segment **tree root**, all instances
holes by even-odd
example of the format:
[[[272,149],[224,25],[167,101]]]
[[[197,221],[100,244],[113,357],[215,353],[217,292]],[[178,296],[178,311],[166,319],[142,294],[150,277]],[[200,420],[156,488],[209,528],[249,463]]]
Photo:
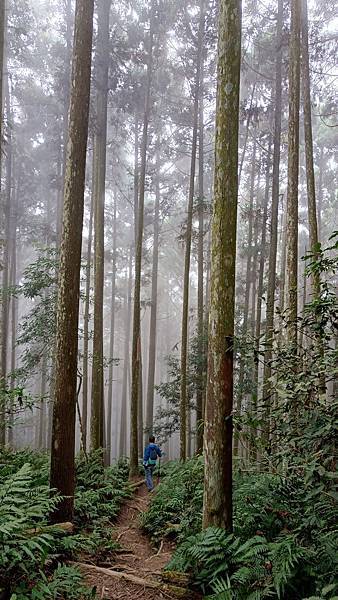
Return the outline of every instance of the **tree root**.
[[[145,579],[139,577],[128,573],[116,571],[83,563],[72,562],[71,564],[80,568],[81,569],[95,571],[103,575],[117,579],[126,581],[144,587],[144,588],[157,589],[168,595],[178,599],[195,600],[200,600],[202,596],[184,587],[180,587],[157,581]]]

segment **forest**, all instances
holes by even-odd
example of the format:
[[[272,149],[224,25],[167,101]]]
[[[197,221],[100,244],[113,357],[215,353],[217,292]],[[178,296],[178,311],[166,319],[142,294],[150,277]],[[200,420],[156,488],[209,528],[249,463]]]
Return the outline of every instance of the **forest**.
[[[338,600],[337,460],[338,368],[338,72],[338,14],[335,0],[11,0],[0,0],[0,600],[168,599],[207,600]]]

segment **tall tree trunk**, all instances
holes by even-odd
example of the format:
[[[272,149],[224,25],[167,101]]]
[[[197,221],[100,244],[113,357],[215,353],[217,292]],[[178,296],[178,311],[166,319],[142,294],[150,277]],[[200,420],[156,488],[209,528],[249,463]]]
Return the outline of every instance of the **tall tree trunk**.
[[[11,231],[11,285],[16,287],[17,281],[17,206],[18,190],[13,189],[12,192]],[[12,295],[11,302],[11,368],[10,366],[11,374],[10,386],[13,391],[15,387],[16,351],[16,335],[18,315],[18,300]],[[14,415],[11,409],[9,417],[8,444],[13,448],[14,432]]]
[[[323,189],[323,181],[324,159],[324,145],[321,143],[320,148],[319,168],[318,185],[318,238],[321,239],[322,237],[322,230],[321,226],[322,220],[321,215],[322,217],[322,211]]]
[[[138,347],[139,353],[139,382],[138,405],[138,414],[137,418],[138,422],[138,456],[142,456],[143,452],[143,369],[142,346],[142,333],[140,328],[139,345],[139,349]]]
[[[216,526],[232,530],[232,451],[233,371],[233,348],[234,326],[236,240],[238,190],[238,132],[241,43],[241,0],[220,0],[219,23],[217,93],[215,155],[214,202],[212,237],[210,310],[208,357],[208,373],[204,436],[205,466],[203,512],[203,527]]]
[[[90,310],[90,296],[91,274],[92,246],[93,221],[94,203],[94,167],[93,169],[92,188],[90,206],[90,214],[88,232],[86,267],[85,303],[84,314],[84,331],[83,335],[84,339],[83,346],[83,366],[82,407],[82,417],[83,441],[84,451],[87,447],[88,411],[88,381],[89,367],[88,363],[89,359],[89,332]]]
[[[269,425],[271,386],[270,386],[273,339],[276,273],[278,223],[279,187],[280,155],[281,125],[282,99],[282,40],[283,18],[283,0],[278,0],[277,28],[276,37],[275,82],[275,99],[273,153],[272,192],[270,235],[269,265],[267,291],[266,316],[265,341],[264,367],[263,386],[263,400],[265,416],[265,429],[263,437],[266,443],[268,443],[270,426]]]
[[[134,175],[133,179],[134,205],[134,226],[135,248],[137,243],[138,219],[138,210],[139,198],[138,200],[139,192],[139,125],[138,114],[136,111],[135,115],[134,126]]]
[[[280,282],[279,303],[279,311],[283,314],[285,307],[285,283],[286,261],[286,213],[283,214],[281,221],[281,228],[282,250],[280,270]]]
[[[200,359],[200,365],[202,363],[205,350],[204,337],[204,94],[203,77],[204,73],[203,64],[203,51],[201,54],[201,68],[199,92],[199,108],[198,141],[199,145],[198,150],[199,171],[198,172],[198,188],[199,192],[198,207],[198,288],[197,294],[198,300],[197,304],[198,332],[198,352]],[[199,369],[197,392],[196,395],[196,453],[200,454],[203,450],[203,411],[204,387],[204,374],[202,368]]]
[[[42,358],[41,371],[40,404],[39,422],[38,445],[38,449],[45,449],[46,431],[46,412],[45,407],[47,383],[47,355],[45,351]]]
[[[153,59],[153,5],[151,8],[149,41],[147,63],[147,78],[145,94],[145,102],[141,154],[141,164],[139,180],[138,214],[137,219],[137,238],[135,252],[135,273],[134,296],[133,325],[132,348],[132,366],[131,416],[130,457],[130,477],[136,476],[138,472],[138,442],[139,438],[138,431],[139,427],[138,420],[138,416],[140,396],[139,392],[140,386],[141,360],[140,319],[140,304],[141,282],[142,256],[143,238],[144,204],[148,135],[148,128],[151,105],[151,94]]]
[[[1,193],[2,164],[2,160],[4,153],[4,109],[3,105],[4,91],[4,58],[5,36],[5,32],[7,28],[6,11],[6,2],[3,0],[0,3],[0,191]],[[6,333],[5,329],[6,323],[5,319],[6,305],[6,296],[4,282],[3,278],[2,292],[4,295],[1,305],[1,342],[0,365],[0,389],[5,386],[6,368]],[[3,426],[5,414],[3,414],[4,408],[1,401],[0,408],[0,446],[5,444],[5,429]],[[3,260],[5,264],[6,242],[6,201],[5,204],[5,215],[1,216],[0,223],[1,230],[4,240],[4,251]]]
[[[6,109],[7,122],[8,126],[6,149],[6,182],[4,216],[3,262],[2,285],[2,304],[1,308],[2,312],[1,319],[1,358],[0,381],[0,387],[7,387],[7,365],[9,320],[9,301],[10,299],[8,291],[10,281],[9,276],[10,239],[11,225],[11,200],[12,178],[12,142],[11,131],[12,127],[11,122],[11,103],[8,76],[5,85]],[[5,444],[6,433],[5,418],[5,414],[0,414],[0,446]],[[6,406],[1,406],[1,412],[6,410]],[[0,152],[2,148],[0,145]]]
[[[124,352],[123,375],[122,385],[121,406],[120,428],[119,451],[119,456],[125,456],[127,449],[127,406],[128,384],[128,367],[130,360],[129,352],[130,344],[130,333],[131,311],[131,306],[132,298],[131,300],[132,288],[132,250],[130,247],[129,254],[129,267],[128,271],[125,304],[125,325],[124,329],[125,333]]]
[[[110,334],[109,349],[109,360],[110,360],[108,372],[108,385],[107,408],[108,406],[107,415],[107,430],[106,463],[110,465],[111,459],[111,454],[112,420],[113,387],[113,366],[114,352],[115,330],[115,306],[116,284],[116,264],[117,260],[116,251],[117,216],[117,209],[116,190],[114,194],[113,223],[113,245],[112,268],[111,304]]]
[[[155,187],[154,227],[153,244],[152,278],[151,299],[150,329],[149,336],[149,348],[148,371],[147,394],[146,417],[146,432],[145,439],[153,430],[154,391],[156,356],[157,315],[158,272],[159,252],[159,223],[160,201],[160,139],[158,134],[156,145],[156,164]]]
[[[289,117],[288,140],[288,171],[286,221],[286,237],[287,241],[286,256],[286,294],[288,313],[288,339],[296,351],[297,341],[297,285],[298,263],[298,188],[299,166],[299,122],[300,88],[300,0],[291,0],[291,25],[289,49]]]
[[[139,117],[136,109],[134,124],[134,187],[134,225],[135,247],[137,247],[138,226],[139,210],[139,134]],[[137,435],[138,439],[138,455],[142,454],[143,446],[143,372],[142,357],[141,328],[140,331],[140,338],[138,347],[139,355],[139,366],[138,389],[138,398],[137,415],[138,431]]]
[[[68,117],[70,98],[71,76],[71,70],[70,70],[72,51],[72,32],[73,26],[72,0],[65,0],[64,4],[65,40],[66,48],[65,48],[64,71],[64,82],[65,82],[63,98],[63,102],[62,131],[60,135],[62,146],[62,150],[59,155],[57,164],[59,184],[59,190],[57,206],[57,245],[59,248],[61,241],[62,227],[64,190],[66,169],[68,135]]]
[[[258,286],[257,293],[255,332],[255,349],[256,353],[254,371],[254,380],[252,406],[253,413],[257,413],[258,393],[259,361],[261,326],[262,300],[263,292],[264,268],[266,253],[266,234],[267,230],[266,226],[268,209],[270,185],[271,150],[271,137],[269,137],[268,153],[266,160],[265,187],[262,221],[261,246],[259,260]],[[255,429],[254,431],[255,438],[257,433]]]
[[[75,419],[76,407],[79,297],[85,174],[89,106],[94,0],[77,0],[76,4],[72,70],[72,82],[70,104],[66,174],[64,192],[63,226],[60,259],[57,316],[55,397],[53,415],[50,486],[60,492],[62,498],[53,515],[53,521],[71,521],[73,516],[75,475],[74,455],[75,447]]]
[[[186,460],[187,450],[187,415],[188,403],[187,384],[188,356],[188,325],[189,303],[189,285],[192,231],[193,207],[195,183],[198,124],[199,91],[201,71],[201,58],[203,45],[204,27],[204,7],[203,0],[200,1],[200,14],[198,38],[197,57],[193,110],[193,124],[192,147],[190,170],[189,192],[188,201],[184,267],[183,286],[183,298],[182,319],[181,342],[181,371],[180,394],[180,460]]]
[[[246,126],[244,143],[243,148],[239,170],[239,184],[241,181],[241,176],[243,168],[244,161],[246,153],[247,144],[250,125],[251,120],[252,116],[252,109],[256,86],[256,82],[254,82],[252,88],[250,103],[247,120]]]
[[[302,32],[301,36],[302,42],[302,93],[303,99],[304,121],[305,146],[306,164],[307,197],[308,203],[309,236],[310,248],[310,252],[317,254],[318,234],[317,217],[316,196],[314,170],[313,155],[312,123],[311,108],[310,83],[309,60],[308,35],[308,19],[307,0],[302,0]],[[316,298],[320,296],[320,280],[319,273],[315,273],[312,278],[313,290]]]
[[[252,279],[251,274],[253,230],[253,212],[255,189],[256,163],[256,132],[255,130],[253,144],[251,168],[250,188],[249,211],[249,226],[248,231],[247,256],[245,278],[245,291],[243,317],[242,335],[243,347],[246,341],[248,325],[249,304]],[[244,380],[246,363],[245,357],[241,357],[238,384],[237,413],[241,416]],[[234,443],[234,452],[237,456],[239,448],[239,436],[236,436]]]
[[[106,170],[107,120],[108,77],[109,57],[109,21],[111,0],[102,0],[98,6],[98,25],[97,48],[96,76],[97,82],[97,117],[95,143],[96,162],[95,167],[96,176],[94,181],[95,193],[94,223],[95,239],[94,263],[95,267],[94,306],[93,362],[92,371],[92,399],[91,422],[91,447],[95,449],[102,448],[104,440],[104,381],[103,350],[103,307],[104,285],[104,217]]]
[[[4,75],[4,52],[5,40],[6,18],[6,1],[2,0],[0,4],[0,146],[1,150],[0,155],[0,173],[1,171],[2,160],[3,150],[3,140],[4,136],[3,125],[3,99],[4,81],[3,83]]]

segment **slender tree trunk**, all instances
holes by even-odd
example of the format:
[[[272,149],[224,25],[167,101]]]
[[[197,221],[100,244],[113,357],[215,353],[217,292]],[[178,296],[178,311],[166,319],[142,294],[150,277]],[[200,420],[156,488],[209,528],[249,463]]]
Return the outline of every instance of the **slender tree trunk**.
[[[282,221],[281,227],[282,231],[282,252],[280,270],[280,290],[279,307],[279,311],[283,314],[285,307],[285,283],[286,261],[286,212]]]
[[[199,144],[198,151],[199,168],[198,175],[198,187],[199,191],[198,210],[198,218],[199,222],[198,231],[198,305],[197,309],[198,317],[198,353],[202,364],[205,349],[204,336],[204,113],[203,58],[203,53],[201,53],[201,70],[199,92],[199,120],[198,131],[199,135],[198,140]],[[203,414],[204,382],[204,374],[202,369],[200,368],[196,398],[196,453],[200,454],[203,450]]]
[[[188,355],[188,325],[189,303],[189,285],[192,232],[193,206],[194,195],[197,146],[198,122],[199,91],[201,72],[201,60],[204,30],[204,9],[203,0],[200,1],[200,14],[197,55],[197,63],[195,83],[193,113],[193,127],[189,190],[187,217],[187,224],[185,250],[183,285],[182,331],[181,332],[181,371],[180,394],[180,460],[186,460],[187,450],[186,444],[187,438],[187,412],[188,404],[187,383]]]
[[[321,143],[320,148],[319,168],[318,185],[318,238],[321,239],[322,237],[322,230],[321,225],[322,221],[321,217],[322,213],[323,187],[323,181],[324,159],[324,147]]]
[[[139,381],[138,404],[138,417],[137,415],[138,423],[138,456],[142,456],[143,452],[143,369],[142,346],[142,334],[140,329],[139,344],[138,348],[139,356]]]
[[[121,407],[120,432],[119,449],[119,456],[125,456],[127,449],[127,404],[128,382],[128,367],[130,360],[129,352],[130,344],[130,333],[131,311],[131,306],[132,298],[131,300],[132,288],[132,251],[130,248],[129,265],[129,271],[127,280],[127,284],[125,304],[125,325],[124,329],[125,333],[124,352],[123,377],[122,384]]]
[[[112,268],[111,304],[110,334],[109,349],[109,361],[110,359],[108,375],[107,418],[107,440],[106,463],[110,465],[111,459],[111,454],[112,420],[113,387],[113,368],[114,350],[115,328],[115,307],[116,285],[116,263],[117,259],[116,254],[116,244],[117,222],[117,209],[116,190],[114,196],[113,221],[113,245]]]
[[[63,186],[62,171],[62,159],[61,138],[60,134],[59,141],[59,145],[57,157],[56,168],[57,191],[56,194],[56,247],[60,248],[61,241],[62,227],[63,196],[62,190]]]
[[[146,424],[146,432],[145,439],[153,430],[154,391],[155,376],[156,356],[157,317],[158,270],[159,254],[159,223],[160,201],[160,139],[158,135],[156,146],[156,164],[155,187],[154,227],[153,246],[152,277],[151,300],[150,328],[149,337],[148,381],[147,384],[147,401]]]
[[[14,189],[12,191],[11,232],[11,285],[16,287],[17,281],[17,203],[18,191]],[[18,300],[12,295],[11,302],[11,377],[10,386],[13,391],[15,387],[16,352],[16,336],[18,312]],[[13,448],[14,432],[14,415],[12,409],[9,416],[8,443]]]
[[[134,226],[135,246],[136,248],[137,240],[138,222],[139,186],[139,127],[138,114],[136,111],[135,115],[134,128],[134,183],[133,187],[134,197]]]
[[[0,173],[1,171],[2,160],[3,150],[3,139],[4,135],[3,126],[3,108],[4,72],[4,52],[5,40],[6,18],[6,1],[2,0],[0,4],[0,145],[1,149],[0,156]]]
[[[94,219],[95,243],[94,263],[95,267],[94,302],[93,364],[92,371],[92,399],[91,422],[91,447],[95,449],[102,448],[104,440],[104,387],[103,344],[103,307],[104,285],[104,216],[106,172],[107,119],[108,76],[109,58],[109,21],[111,0],[102,0],[98,6],[98,26],[96,71],[97,85],[97,118],[95,142],[96,160],[95,168],[96,176],[94,181],[95,197]]]
[[[41,371],[41,377],[40,398],[41,396],[40,405],[39,422],[38,445],[39,449],[45,449],[46,431],[46,413],[45,406],[47,383],[47,355],[45,351],[42,358]]]
[[[211,224],[210,222],[209,227],[207,242],[207,265],[205,293],[205,309],[206,313],[205,320],[208,325],[209,321],[209,314],[210,292],[210,278],[211,256]],[[203,416],[204,414],[204,409],[203,411]]]
[[[252,109],[256,86],[256,82],[254,82],[252,88],[250,103],[247,120],[246,126],[244,143],[243,148],[239,170],[239,183],[240,183],[246,151],[247,146],[248,136],[252,114]]]
[[[8,125],[6,149],[6,182],[4,216],[3,262],[2,285],[2,304],[1,308],[2,312],[1,326],[1,358],[0,381],[0,387],[7,387],[7,366],[9,319],[9,309],[10,299],[8,291],[10,281],[9,276],[10,237],[11,223],[11,200],[12,178],[12,156],[11,115],[9,83],[8,78],[5,85],[6,111]],[[0,416],[0,446],[5,444],[6,433],[5,418],[4,414]],[[6,410],[6,407],[1,407],[1,412]],[[1,152],[2,146],[0,147]]]
[[[144,208],[145,183],[147,155],[148,135],[148,128],[151,104],[151,94],[153,59],[153,17],[151,13],[150,24],[147,71],[147,79],[145,97],[145,103],[141,155],[141,164],[139,182],[138,213],[137,222],[137,239],[135,251],[135,273],[134,296],[133,326],[132,349],[132,366],[131,415],[130,458],[130,477],[136,476],[138,472],[138,443],[139,437],[138,432],[139,426],[138,419],[139,405],[140,399],[139,395],[140,383],[141,363],[140,316],[140,303],[141,281],[142,258],[143,236]],[[153,13],[153,5],[150,12]]]
[[[75,447],[75,419],[76,407],[79,297],[84,196],[86,154],[88,127],[93,21],[93,0],[77,0],[76,4],[72,72],[72,89],[70,101],[67,159],[67,164],[64,191],[63,225],[60,260],[57,317],[55,397],[53,415],[50,486],[58,490],[62,497],[52,517],[54,521],[71,521],[73,516],[75,475],[74,455]]]
[[[134,128],[134,207],[135,249],[137,246],[138,225],[139,211],[139,117],[136,109],[135,115]],[[140,338],[138,346],[139,358],[139,370],[138,393],[137,419],[138,427],[138,455],[142,454],[143,446],[143,371],[142,358],[141,327],[140,329]]]
[[[93,220],[94,204],[94,177],[93,175],[92,185],[92,189],[90,205],[90,212],[87,247],[86,270],[85,302],[84,315],[84,331],[83,335],[84,339],[83,346],[83,361],[82,408],[83,445],[85,451],[87,447],[88,412],[88,383],[89,367],[88,363],[89,359],[89,332],[90,310],[90,295],[91,273],[92,247]]]
[[[306,270],[307,266],[306,264],[306,260],[304,260],[303,280],[303,284],[302,307],[302,311],[304,314],[304,311],[307,299],[307,281]],[[304,362],[305,354],[305,347],[303,350],[304,334],[304,327],[303,325],[300,329],[299,334],[299,349],[302,363]],[[306,246],[304,249],[304,255],[305,257],[307,251]]]
[[[67,149],[68,139],[68,115],[70,102],[71,72],[70,68],[72,53],[72,31],[73,27],[72,18],[72,0],[65,0],[64,5],[65,12],[64,16],[65,22],[65,42],[64,77],[63,111],[62,122],[63,126],[61,135],[62,149],[58,157],[59,190],[57,210],[57,244],[59,248],[61,242],[62,228],[63,212],[64,190],[66,170]]]
[[[271,136],[269,139],[268,152],[266,162],[265,185],[264,204],[263,208],[262,221],[261,246],[259,260],[258,286],[257,293],[256,315],[255,330],[255,347],[256,351],[254,371],[254,381],[252,405],[253,414],[257,414],[258,390],[259,364],[260,338],[261,336],[261,323],[262,303],[265,259],[266,255],[266,234],[267,230],[266,226],[268,209],[270,185],[271,150]],[[256,430],[254,430],[255,437],[257,434]]]
[[[264,367],[263,386],[263,400],[265,416],[264,440],[268,444],[270,427],[269,424],[271,387],[270,384],[273,341],[274,314],[275,298],[278,224],[279,184],[280,158],[281,123],[282,101],[282,54],[283,4],[283,0],[278,0],[277,28],[276,39],[276,53],[275,100],[273,152],[272,195],[271,214],[269,264],[267,292],[266,315],[265,342]]]
[[[298,263],[298,188],[299,166],[299,117],[300,93],[300,0],[291,0],[291,25],[289,51],[289,117],[288,140],[288,172],[286,220],[286,237],[287,241],[286,256],[286,293],[288,313],[288,339],[296,351],[297,341],[297,285]]]
[[[309,57],[308,38],[308,17],[307,0],[302,0],[301,38],[302,42],[302,87],[304,118],[305,149],[308,210],[309,232],[310,251],[318,259],[318,229],[317,216],[316,195],[314,169],[312,125],[310,82]],[[312,276],[312,290],[315,299],[319,299],[321,288],[319,272],[315,271]],[[325,394],[326,388],[325,375],[320,373],[320,384],[321,392]],[[321,356],[324,357],[324,348],[322,340],[318,337],[318,349]]]
[[[242,336],[243,346],[245,345],[247,336],[250,292],[252,280],[251,273],[252,258],[253,226],[253,212],[255,189],[256,163],[256,150],[257,146],[256,141],[256,133],[255,131],[253,144],[251,168],[250,188],[249,211],[249,226],[248,231],[247,254],[245,281],[245,292],[243,316]],[[242,408],[244,382],[246,362],[245,356],[241,356],[238,383],[237,412],[240,417]],[[234,454],[237,456],[239,452],[239,433],[234,440]]]
[[[310,83],[309,60],[308,35],[308,19],[307,0],[302,0],[302,33],[301,37],[302,41],[302,88],[304,119],[305,147],[308,209],[309,231],[310,251],[317,256],[318,235],[317,216],[316,197],[313,156],[312,122],[311,109]],[[315,273],[312,279],[313,289],[316,299],[320,294],[320,278],[318,273]]]
[[[203,512],[203,527],[216,526],[232,530],[232,451],[233,371],[233,347],[234,325],[235,285],[236,239],[238,192],[238,132],[241,43],[241,4],[239,0],[220,0],[219,25],[217,93],[215,153],[214,204],[212,239],[210,310],[208,359],[208,374],[204,437],[205,465]]]

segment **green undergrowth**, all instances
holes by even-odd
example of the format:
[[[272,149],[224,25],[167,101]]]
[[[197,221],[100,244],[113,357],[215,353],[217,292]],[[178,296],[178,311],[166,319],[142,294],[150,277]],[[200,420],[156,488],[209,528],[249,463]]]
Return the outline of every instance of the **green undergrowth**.
[[[83,583],[81,574],[74,568],[66,564],[67,560],[87,560],[99,564],[112,559],[117,546],[112,540],[112,529],[123,500],[130,495],[128,483],[128,467],[125,461],[103,470],[100,454],[94,453],[86,457],[78,457],[76,464],[76,483],[74,523],[75,531],[73,535],[67,535],[59,529],[48,526],[49,515],[60,499],[49,492],[49,459],[47,454],[28,450],[12,451],[1,448],[0,455],[0,597],[7,600],[46,599],[82,599],[95,597],[95,590],[89,590]]]
[[[326,490],[314,496],[314,489],[299,476],[284,478],[276,474],[259,473],[237,474],[234,481],[234,531],[231,535],[221,529],[211,528],[201,531],[203,495],[203,460],[199,457],[190,460],[183,464],[176,462],[170,463],[165,468],[162,481],[147,513],[142,515],[142,523],[145,530],[157,543],[164,537],[175,537],[178,546],[167,569],[190,573],[193,582],[206,596],[216,600],[259,600],[263,598],[279,598],[284,600],[331,599],[338,598],[338,586],[334,576],[337,571],[337,546],[336,513],[334,499]]]

